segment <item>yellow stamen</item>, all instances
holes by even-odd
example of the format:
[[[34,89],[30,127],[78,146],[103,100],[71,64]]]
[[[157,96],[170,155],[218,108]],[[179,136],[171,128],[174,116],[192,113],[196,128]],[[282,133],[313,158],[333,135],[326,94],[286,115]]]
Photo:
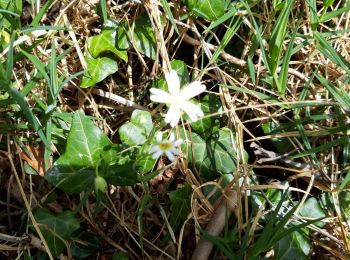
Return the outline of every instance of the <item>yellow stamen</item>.
[[[172,143],[171,142],[167,142],[165,143],[159,144],[160,149],[163,151],[165,151],[171,148],[172,147]]]

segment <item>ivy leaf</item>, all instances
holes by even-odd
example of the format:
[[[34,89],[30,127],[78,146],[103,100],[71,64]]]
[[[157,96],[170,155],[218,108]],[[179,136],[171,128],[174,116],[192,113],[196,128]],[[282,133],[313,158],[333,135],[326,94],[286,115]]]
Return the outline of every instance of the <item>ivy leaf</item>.
[[[119,128],[120,140],[121,138],[122,143],[131,146],[137,145],[141,145],[145,143],[153,127],[153,124],[151,115],[149,112],[140,110],[135,110],[132,114],[130,121]]]
[[[326,217],[326,215],[320,206],[320,205],[316,198],[310,197],[310,198],[306,200],[306,201],[301,208],[299,212],[300,216],[310,219],[314,219]],[[319,221],[315,223],[314,224],[322,228],[323,226],[324,228],[325,224],[326,223]]]
[[[72,235],[72,239],[71,248],[72,254],[74,259],[86,259],[87,257],[100,251],[100,242],[99,237],[87,232],[84,228],[78,228]]]
[[[103,30],[101,34],[91,37],[89,37],[88,42],[88,46],[89,52],[95,59],[99,57],[101,53],[106,52],[111,52],[115,54],[126,62],[128,62],[128,59],[127,52],[116,48],[116,37],[117,33],[116,30]]]
[[[181,60],[172,60],[170,64],[171,64],[171,68],[176,71],[180,79],[180,86],[185,86],[190,82],[189,73],[185,62]],[[161,89],[165,91],[168,91],[168,88],[164,76],[162,76],[154,82],[155,87]]]
[[[133,180],[137,177],[135,172],[131,171],[132,160],[128,158],[123,161],[120,159],[119,150],[115,149],[108,137],[87,117],[82,113],[77,112],[74,116],[70,132],[68,136],[66,149],[63,155],[55,162],[53,166],[45,175],[48,182],[62,189],[68,194],[78,193],[93,186],[96,173],[96,169],[105,165],[107,181],[112,180],[115,185],[127,185],[134,182]],[[126,179],[130,178],[128,183]]]
[[[211,117],[206,117],[198,120],[198,121],[191,123],[191,126],[194,131],[199,134],[205,139],[206,139],[213,133],[218,130],[220,125],[218,120],[215,120],[221,116],[217,113],[222,110],[222,106],[220,101],[218,97],[214,95],[208,94],[199,102],[198,103],[204,113],[205,116],[209,116]],[[217,115],[212,115],[215,114]]]
[[[184,1],[187,6],[191,10],[197,15],[200,17],[209,21],[214,21],[224,15],[225,11],[225,0],[184,0]]]
[[[191,206],[190,202],[191,204],[190,197],[191,199],[192,190],[191,186],[187,183],[185,186],[175,191],[169,192],[169,196],[171,203],[171,213],[170,220],[169,222],[174,232],[176,232],[180,227],[186,219],[189,212],[190,212]]]
[[[40,208],[35,211],[35,217],[36,221],[40,224],[40,229],[49,247],[52,254],[57,257],[62,253],[65,248],[65,244],[61,239],[67,240],[71,240],[71,236],[74,231],[78,229],[80,225],[74,216],[72,212],[68,211],[55,215],[48,210],[43,208]]]
[[[129,29],[128,34],[129,39],[130,41],[133,45],[136,50],[148,57],[154,60],[155,60],[156,56],[156,46],[155,35],[150,21],[148,15],[144,12],[141,16],[137,18],[134,25],[135,25],[133,29]]]
[[[114,59],[107,57],[91,58],[93,57],[86,57],[86,59],[88,70],[84,75],[80,87],[85,88],[90,87],[103,80],[108,76],[115,73],[118,69],[118,65],[116,61]]]
[[[234,172],[236,168],[235,159],[236,157],[235,146],[232,146],[231,133],[230,129],[226,128],[222,128],[216,132],[206,141],[201,138],[198,134],[194,133],[190,134],[187,130],[186,133],[187,137],[192,137],[192,142],[186,139],[184,131],[180,131],[180,135],[185,141],[181,148],[183,152],[186,152],[186,146],[188,146],[187,158],[191,166],[191,163],[205,179],[212,179],[216,178],[220,174],[226,174]],[[193,150],[193,156],[191,155]]]
[[[274,247],[275,251],[276,254],[275,259],[283,260],[296,259],[310,259],[306,256],[310,253],[311,248],[309,238],[307,233],[305,232],[308,230],[301,230],[299,231],[295,231],[291,233],[284,237],[276,243]]]

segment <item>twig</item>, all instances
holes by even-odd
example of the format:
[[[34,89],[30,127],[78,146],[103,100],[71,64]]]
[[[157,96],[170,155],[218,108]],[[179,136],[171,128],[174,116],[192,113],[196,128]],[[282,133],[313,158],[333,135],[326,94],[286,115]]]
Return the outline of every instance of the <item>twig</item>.
[[[114,94],[110,92],[106,92],[100,89],[94,88],[91,91],[92,93],[119,103],[128,107],[133,107],[131,108],[138,109],[148,111],[149,111],[147,108],[137,104],[134,102],[126,99],[118,95]]]
[[[223,195],[221,203],[215,211],[206,229],[207,233],[212,236],[218,236],[222,231],[225,225],[225,220],[226,222],[228,214],[232,213],[235,209],[237,205],[237,192],[232,190]],[[212,242],[209,241],[203,238],[202,237],[195,249],[191,259],[194,260],[204,260],[208,259],[212,250],[213,246]]]
[[[42,245],[42,241],[38,238],[31,234],[24,234],[23,236],[19,237],[11,236],[6,234],[0,233],[0,240],[5,240],[3,241],[11,242],[16,244],[25,245],[29,245],[34,247],[44,252],[46,252],[46,250],[44,246]]]

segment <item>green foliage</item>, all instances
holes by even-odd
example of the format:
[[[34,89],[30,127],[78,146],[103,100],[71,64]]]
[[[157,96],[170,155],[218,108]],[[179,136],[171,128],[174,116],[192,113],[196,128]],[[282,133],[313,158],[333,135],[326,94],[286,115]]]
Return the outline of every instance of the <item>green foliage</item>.
[[[176,232],[181,226],[186,219],[191,209],[191,198],[192,190],[191,186],[187,184],[183,187],[175,191],[169,192],[169,196],[171,203],[171,207],[170,224],[174,232]]]
[[[214,21],[224,15],[225,9],[225,5],[226,1],[224,0],[216,0],[212,1],[208,0],[183,0],[187,7],[196,15],[209,21]]]
[[[69,245],[69,240],[72,240],[72,233],[79,228],[80,224],[79,223],[74,216],[73,212],[67,211],[55,215],[46,209],[42,208],[38,208],[35,212],[34,216],[47,243],[52,254],[57,257],[61,254],[67,245]]]
[[[137,182],[137,173],[133,170],[133,160],[127,153],[120,157],[121,147],[117,146],[113,147],[111,142],[107,136],[88,118],[81,113],[76,112],[74,116],[70,132],[67,141],[66,149],[63,155],[58,159],[50,170],[46,173],[45,178],[52,184],[64,190],[67,194],[78,193],[86,189],[92,189],[93,187],[96,174],[104,176],[109,183],[117,185],[131,185]]]
[[[183,152],[187,152],[187,158],[189,162],[189,166],[192,166],[196,168],[203,178],[208,179],[213,179],[219,175],[217,174],[225,174],[234,172],[236,168],[235,157],[236,159],[236,149],[233,135],[230,129],[226,128],[222,128],[216,132],[206,141],[194,132],[190,134],[188,131],[180,130],[180,136],[185,140],[189,138],[181,147]]]
[[[202,99],[200,103],[199,104],[201,108],[204,113],[204,117],[195,122],[191,123],[191,126],[194,131],[206,139],[214,132],[219,130],[220,125],[219,123],[219,119],[220,115],[219,114],[223,109],[220,101],[218,97],[213,95],[209,94],[202,98]]]
[[[295,231],[284,237],[277,242],[274,247],[275,253],[275,259],[281,260],[298,259],[303,259],[305,260],[310,258],[308,256],[311,251],[311,247],[309,239],[307,232],[304,229],[299,231]]]
[[[282,244],[279,241],[289,235],[296,231],[301,232],[303,228],[310,224],[317,222],[320,219],[312,220],[308,220],[307,222],[300,224],[292,224],[288,227],[287,224],[298,207],[298,205],[296,205],[290,209],[287,213],[282,213],[281,209],[285,201],[288,191],[286,191],[281,197],[281,198],[273,212],[269,215],[268,221],[263,230],[261,234],[257,240],[249,251],[249,256],[255,258],[253,257],[258,257],[261,253],[265,252],[277,244],[277,247],[281,248]],[[304,251],[307,245],[301,240],[296,243],[299,243],[299,247],[302,247]],[[295,250],[290,251],[294,253],[297,251]],[[282,217],[279,216],[282,215]]]
[[[96,192],[101,191],[101,192],[105,192],[107,188],[107,184],[106,180],[102,177],[100,176],[96,176],[94,180],[94,183]]]
[[[137,110],[135,110],[132,114],[130,121],[119,128],[119,132],[121,140],[124,144],[131,146],[144,144],[149,136],[151,131],[153,127],[152,119],[150,113],[145,111]]]
[[[80,227],[79,229],[75,230],[71,237],[72,240],[71,247],[72,254],[74,259],[85,259],[93,254],[95,254],[99,252],[101,244],[100,241],[99,237],[87,232],[84,227]]]
[[[101,57],[94,59],[96,58],[87,57],[86,60],[88,68],[88,72],[86,73],[85,74],[82,80],[81,87],[85,88],[93,86],[104,79],[108,76],[114,73],[118,70],[118,65],[116,61],[112,58],[108,57]]]
[[[150,21],[146,12],[138,17],[132,27],[127,30],[128,39],[135,49],[142,54],[151,59],[155,60],[156,56],[156,46],[155,35]]]
[[[116,40],[117,31],[115,30],[110,29],[106,29],[101,32],[101,34],[91,37],[88,40],[88,46],[89,52],[92,56],[93,58],[97,58],[104,52],[111,52],[115,54],[127,63],[128,59],[127,52],[125,51],[118,50],[116,47]]]
[[[299,212],[299,215],[307,219],[317,219],[324,218],[327,216],[326,215],[320,206],[320,205],[317,199],[312,197],[308,199],[307,199],[303,205],[302,206]],[[320,221],[315,223],[313,223],[321,228],[325,226],[325,223]]]

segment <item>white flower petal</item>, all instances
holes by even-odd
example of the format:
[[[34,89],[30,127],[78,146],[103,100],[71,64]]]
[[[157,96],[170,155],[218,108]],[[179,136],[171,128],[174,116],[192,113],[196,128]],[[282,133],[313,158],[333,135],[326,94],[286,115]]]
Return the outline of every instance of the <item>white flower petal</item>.
[[[158,145],[154,146],[149,149],[149,153],[153,153],[159,151],[161,151]]]
[[[175,158],[173,154],[169,151],[165,151],[166,156],[167,156],[170,161],[175,161]]]
[[[159,151],[157,152],[152,155],[152,159],[158,159],[163,153],[163,151]]]
[[[176,105],[171,105],[166,115],[165,120],[166,123],[171,123],[169,124],[173,127],[176,126],[179,121],[180,117],[180,107]]]
[[[198,108],[197,107],[197,106],[188,101],[187,102],[183,102],[181,105],[181,109],[185,111],[191,120],[194,122],[198,119],[198,116],[195,111],[194,107]]]
[[[175,127],[179,123],[181,115],[180,108],[179,111],[173,118],[170,123],[171,128],[172,127]]]
[[[173,141],[173,146],[176,147],[182,144],[183,142],[183,140],[181,139],[176,140],[174,143]]]
[[[168,86],[168,90],[171,95],[172,96],[176,96],[179,94],[180,90],[180,80],[175,70],[171,70],[169,73],[165,73],[165,78]]]
[[[152,95],[151,94],[150,98],[153,102],[162,103],[170,103],[172,102],[172,98],[169,93],[166,92],[162,90],[154,88],[151,88],[150,91]]]
[[[156,136],[156,139],[158,143],[161,143],[162,141],[163,136],[163,132],[159,131]]]
[[[174,147],[172,147],[168,150],[175,155],[178,155],[179,153],[179,151]]]
[[[169,138],[169,142],[174,142],[175,138],[175,137],[174,133],[171,133]]]
[[[191,120],[196,121],[199,118],[204,116],[204,114],[200,107],[188,101],[184,101],[181,105],[181,109],[182,109],[188,114],[191,119]],[[194,120],[191,117],[191,116],[191,114],[193,118],[197,118]],[[192,115],[195,114],[195,116]],[[189,112],[191,113],[188,113]]]
[[[206,90],[206,86],[204,85],[199,81],[194,81],[187,86],[181,90],[180,94],[180,98],[184,100],[187,100],[192,98],[200,94]]]

